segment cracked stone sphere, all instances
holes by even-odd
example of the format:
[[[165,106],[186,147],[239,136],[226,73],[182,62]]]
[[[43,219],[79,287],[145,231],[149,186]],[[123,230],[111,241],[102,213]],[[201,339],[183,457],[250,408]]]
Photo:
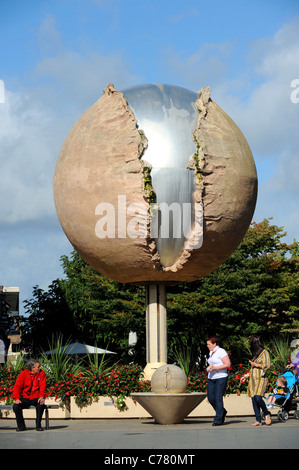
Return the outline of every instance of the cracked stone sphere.
[[[109,83],[101,97],[76,122],[63,143],[56,166],[54,178],[54,198],[58,217],[65,234],[83,259],[99,272],[116,281],[143,284],[189,282],[205,276],[222,264],[238,246],[249,227],[255,207],[257,191],[257,176],[253,157],[247,141],[236,124],[210,97],[210,87],[203,87],[198,93],[176,86],[155,84],[138,86],[119,92]]]
[[[187,377],[184,371],[179,367],[173,364],[167,364],[158,368],[154,373],[151,379],[151,388],[154,393],[185,393],[187,389],[188,381]]]

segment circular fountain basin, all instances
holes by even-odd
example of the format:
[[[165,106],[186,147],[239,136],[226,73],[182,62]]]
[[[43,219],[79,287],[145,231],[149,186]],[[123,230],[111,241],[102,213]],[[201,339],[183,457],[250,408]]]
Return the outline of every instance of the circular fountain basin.
[[[205,393],[169,393],[141,392],[139,393],[132,393],[131,396],[133,398],[154,418],[156,422],[163,425],[174,424],[179,424],[206,398],[207,394]]]

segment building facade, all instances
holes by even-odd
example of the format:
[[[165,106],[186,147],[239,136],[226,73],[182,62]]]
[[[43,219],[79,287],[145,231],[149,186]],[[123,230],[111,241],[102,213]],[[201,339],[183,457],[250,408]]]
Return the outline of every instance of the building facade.
[[[6,362],[8,352],[18,352],[20,347],[21,339],[21,324],[19,314],[19,287],[7,287],[0,285],[0,363]]]

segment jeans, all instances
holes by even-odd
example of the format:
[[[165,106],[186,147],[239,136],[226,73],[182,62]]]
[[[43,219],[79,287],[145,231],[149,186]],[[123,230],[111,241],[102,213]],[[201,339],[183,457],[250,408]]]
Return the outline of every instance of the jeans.
[[[36,428],[41,427],[41,423],[43,412],[45,408],[45,405],[42,405],[38,403],[38,399],[33,399],[21,398],[21,404],[16,404],[15,402],[13,406],[13,410],[15,413],[16,417],[17,425],[19,429],[24,429],[25,427],[25,422],[23,416],[23,409],[29,408],[31,406],[35,406],[36,408]]]
[[[261,409],[264,414],[265,415],[270,414],[269,410],[267,408],[262,396],[258,395],[254,395],[256,396],[252,397],[252,403],[256,419],[256,421],[261,423],[262,418],[261,417]]]
[[[214,424],[221,424],[223,423],[226,412],[223,405],[223,396],[227,386],[228,376],[223,378],[215,379],[208,379],[207,396],[209,402],[215,410],[216,414],[214,418]]]

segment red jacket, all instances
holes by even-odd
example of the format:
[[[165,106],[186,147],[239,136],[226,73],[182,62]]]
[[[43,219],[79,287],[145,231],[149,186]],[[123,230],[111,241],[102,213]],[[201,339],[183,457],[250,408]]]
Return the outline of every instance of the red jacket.
[[[21,397],[30,399],[34,399],[42,397],[45,398],[46,394],[45,392],[46,388],[46,377],[45,372],[41,370],[38,374],[33,374],[27,369],[21,372],[17,379],[15,384],[13,388],[13,399],[16,400],[21,398]]]

